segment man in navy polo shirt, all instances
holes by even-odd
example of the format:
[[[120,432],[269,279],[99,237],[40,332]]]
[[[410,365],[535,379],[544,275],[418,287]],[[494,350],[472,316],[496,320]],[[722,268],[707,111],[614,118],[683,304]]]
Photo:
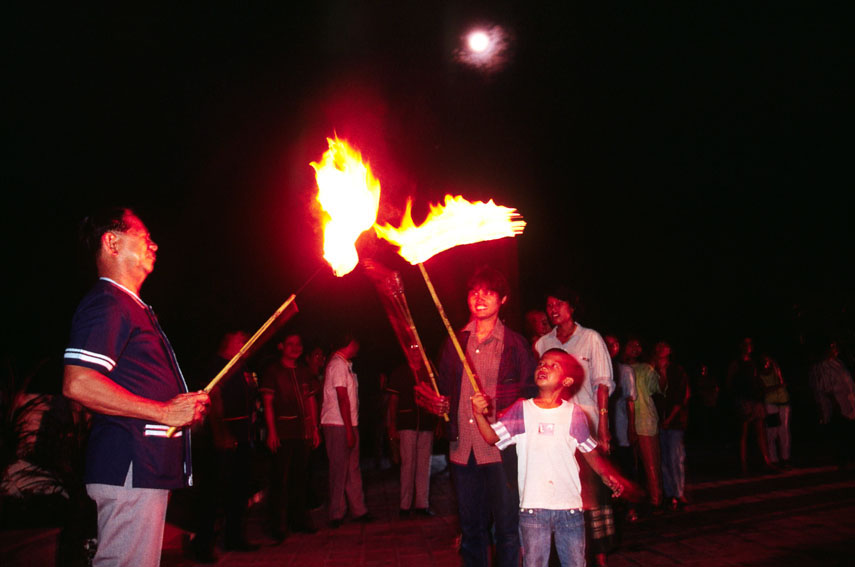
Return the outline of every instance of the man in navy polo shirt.
[[[129,209],[112,208],[86,218],[81,227],[82,242],[94,257],[99,280],[79,305],[73,319],[69,345],[65,352],[63,394],[93,411],[92,429],[87,448],[85,479],[87,491],[98,506],[98,544],[94,565],[159,566],[169,490],[192,484],[188,429],[180,430],[170,439],[166,434],[169,426],[183,428],[202,420],[210,402],[207,393],[189,393],[172,349],[151,308],[139,298],[140,287],[154,266],[157,248],[143,222]]]

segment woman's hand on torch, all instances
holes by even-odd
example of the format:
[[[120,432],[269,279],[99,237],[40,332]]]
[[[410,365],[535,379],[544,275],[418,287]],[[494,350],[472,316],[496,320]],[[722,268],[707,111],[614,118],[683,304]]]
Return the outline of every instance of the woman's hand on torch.
[[[450,402],[448,396],[442,396],[435,392],[429,384],[425,382],[417,382],[414,389],[416,403],[421,407],[435,415],[440,415],[447,414],[450,409]]]
[[[209,396],[205,391],[181,394],[164,403],[162,407],[162,414],[161,423],[174,427],[182,427],[194,424],[202,421],[210,406],[210,400]]]

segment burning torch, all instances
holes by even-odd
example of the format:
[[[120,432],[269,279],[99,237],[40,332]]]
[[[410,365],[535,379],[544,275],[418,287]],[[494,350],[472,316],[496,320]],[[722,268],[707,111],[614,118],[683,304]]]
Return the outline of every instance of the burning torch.
[[[359,261],[354,243],[361,233],[372,226],[378,236],[399,247],[399,254],[410,263],[418,266],[473,388],[476,392],[480,391],[477,380],[444,310],[423,263],[433,256],[456,246],[513,236],[522,233],[525,223],[515,209],[496,205],[493,201],[472,203],[459,196],[446,195],[445,205],[432,205],[427,219],[417,227],[412,218],[412,201],[408,201],[400,227],[396,228],[388,224],[381,226],[375,223],[379,204],[380,184],[371,173],[368,165],[362,162],[361,155],[344,141],[337,138],[328,140],[329,148],[320,163],[313,163],[319,190],[318,198],[327,216],[324,231],[324,257],[333,265],[336,275],[341,276],[351,271]],[[403,303],[400,310],[411,329],[423,358],[428,361],[407,306]],[[398,301],[406,301],[402,289],[390,295]],[[434,390],[439,394],[434,380]]]

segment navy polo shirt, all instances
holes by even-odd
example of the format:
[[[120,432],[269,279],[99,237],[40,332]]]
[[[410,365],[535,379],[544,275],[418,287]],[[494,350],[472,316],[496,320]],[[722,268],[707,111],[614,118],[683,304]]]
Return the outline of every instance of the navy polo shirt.
[[[73,318],[69,345],[64,354],[64,364],[85,367],[101,373],[132,393],[148,399],[166,401],[188,390],[173,351],[151,308],[128,289],[106,278],[101,278],[80,303]],[[179,431],[171,438],[166,437],[167,425],[140,419],[94,413],[87,451],[84,482],[123,486],[129,466],[133,462],[133,486],[137,488],[175,489],[192,484],[189,430]]]

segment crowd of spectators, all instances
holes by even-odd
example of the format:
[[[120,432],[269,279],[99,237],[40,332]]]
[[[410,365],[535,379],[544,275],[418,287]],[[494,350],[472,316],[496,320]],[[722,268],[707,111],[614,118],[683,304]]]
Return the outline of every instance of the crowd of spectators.
[[[579,298],[565,287],[556,289],[549,304],[527,311],[525,333],[533,358],[553,347],[569,349],[571,335],[585,341],[597,355],[576,355],[586,362],[604,354],[610,365],[599,390],[591,386],[581,404],[604,452],[625,476],[644,488],[643,502],[621,501],[613,512],[607,491],[581,466],[588,530],[588,551],[593,563],[603,565],[615,545],[614,528],[654,515],[677,513],[692,506],[686,489],[687,431],[690,448],[730,448],[742,474],[773,474],[792,468],[791,393],[781,367],[768,351],[756,356],[753,337],[740,339],[735,355],[719,380],[708,364],[688,365],[665,339],[650,344],[636,336],[599,335],[567,316],[579,306]],[[278,544],[292,532],[313,532],[324,526],[313,524],[309,512],[328,504],[328,527],[335,529],[348,519],[364,523],[374,519],[365,506],[360,468],[360,399],[353,363],[359,351],[359,340],[350,333],[329,350],[317,343],[304,350],[300,331],[290,329],[275,339],[278,355],[257,364],[258,374],[242,367],[240,379],[230,381],[229,394],[214,396],[209,426],[217,457],[199,459],[201,488],[213,495],[216,480],[224,487],[214,501],[223,503],[223,548],[251,551],[259,544],[247,540],[242,525],[251,491],[265,490],[269,535]],[[418,404],[414,384],[429,382],[425,367],[419,365],[420,352],[415,347],[384,373],[364,378],[379,381],[383,395],[370,397],[372,415],[383,414],[380,434],[369,451],[383,456],[376,462],[363,456],[362,463],[395,468],[400,476],[400,517],[433,516],[430,506],[431,463],[434,456],[448,462],[448,444],[441,444],[445,422]],[[819,430],[839,449],[835,455],[842,465],[852,462],[851,442],[855,420],[855,387],[833,341],[809,370],[809,385],[816,402]],[[193,547],[197,561],[215,561],[215,510],[208,505],[203,511]],[[223,362],[247,334],[233,331],[225,334],[216,360]],[[599,409],[598,396],[608,402]],[[206,463],[215,471],[207,476]],[[251,486],[249,478],[262,479]]]
[[[358,377],[361,337],[350,329],[307,347],[301,320],[279,332],[269,343],[268,354],[241,360],[211,393],[190,393],[154,315],[136,293],[153,266],[157,246],[133,211],[119,209],[99,228],[93,249],[101,275],[91,297],[117,296],[145,329],[152,328],[169,355],[160,365],[181,380],[165,406],[180,415],[161,417],[163,402],[149,401],[117,389],[109,375],[115,362],[101,351],[116,347],[88,330],[83,307],[74,323],[78,332],[66,353],[65,393],[106,420],[151,419],[139,437],[172,438],[167,426],[184,427],[194,435],[192,473],[185,449],[183,473],[196,496],[189,549],[199,563],[216,563],[219,537],[225,550],[252,552],[260,545],[248,539],[245,523],[250,500],[263,493],[267,533],[277,546],[294,533],[374,521],[364,498],[362,470],[366,462],[398,467],[400,483],[399,517],[430,516],[431,461],[436,454],[444,459],[457,495],[461,557],[465,565],[486,565],[491,552],[498,565],[544,565],[542,533],[541,509],[571,514],[576,536],[561,539],[580,549],[559,551],[562,560],[605,566],[619,527],[651,515],[677,513],[692,505],[686,486],[688,447],[730,447],[741,474],[777,474],[792,467],[794,397],[785,371],[769,350],[756,355],[754,338],[744,336],[720,381],[710,364],[688,362],[675,347],[681,337],[647,339],[600,332],[582,324],[582,301],[570,287],[556,284],[525,317],[525,335],[518,334],[500,317],[511,290],[503,273],[484,265],[466,282],[469,323],[445,342],[435,363],[421,345],[400,341],[405,353],[387,360],[387,367]],[[831,445],[838,464],[845,468],[852,464],[855,429],[855,385],[836,341],[827,341],[821,355],[807,367],[806,389],[815,400],[816,432]],[[110,529],[109,502],[142,493],[134,481],[144,472],[122,461],[121,477],[86,486],[99,498],[99,534],[113,534],[101,552],[128,552],[127,533]],[[225,330],[197,388],[242,351],[249,335],[241,329]],[[573,490],[573,497],[536,498],[553,474]],[[531,474],[544,457],[533,447],[566,447],[574,450]],[[529,423],[530,412],[545,420],[553,408],[573,427],[562,431],[555,423]],[[152,534],[137,554],[154,563],[161,542]],[[163,520],[168,489],[157,481],[155,514]],[[521,519],[520,506],[534,502],[527,518]],[[616,505],[612,496],[619,493],[628,498]],[[104,321],[117,316],[105,307]],[[555,436],[543,445],[540,435]],[[317,512],[326,504],[326,520]],[[128,289],[107,276],[129,283]]]

